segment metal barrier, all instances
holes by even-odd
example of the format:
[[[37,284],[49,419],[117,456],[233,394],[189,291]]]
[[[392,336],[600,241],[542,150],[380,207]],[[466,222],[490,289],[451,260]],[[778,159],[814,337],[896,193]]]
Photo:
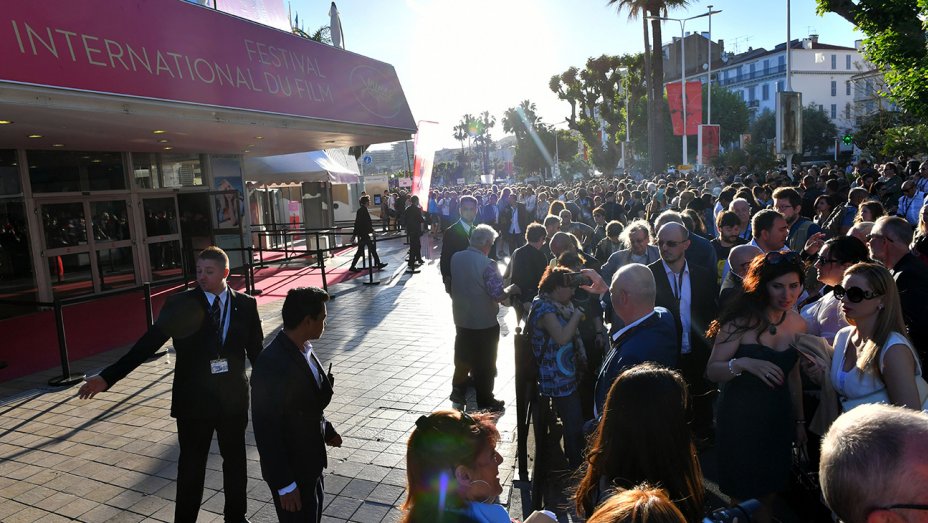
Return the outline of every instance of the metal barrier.
[[[66,298],[57,298],[51,302],[43,302],[31,300],[22,300],[0,299],[0,304],[39,308],[52,308],[54,312],[61,370],[61,375],[50,379],[47,383],[51,386],[69,386],[84,380],[85,375],[71,372],[66,334],[64,322],[64,307],[141,291],[143,292],[147,326],[153,325],[153,317],[151,287],[151,282],[146,282],[138,286],[116,289],[95,294]],[[160,281],[155,285],[164,286],[183,283],[186,290],[190,280],[185,276],[184,277]]]

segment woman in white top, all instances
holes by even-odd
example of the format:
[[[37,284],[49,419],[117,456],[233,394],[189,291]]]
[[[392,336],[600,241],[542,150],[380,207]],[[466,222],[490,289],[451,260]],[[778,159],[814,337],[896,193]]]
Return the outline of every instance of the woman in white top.
[[[830,372],[831,382],[842,399],[852,400],[866,397],[884,389],[890,403],[919,410],[922,408],[916,378],[921,372],[914,350],[906,337],[898,291],[891,275],[883,266],[871,263],[859,263],[847,269],[841,285],[835,287],[833,291],[842,303],[842,311],[850,326],[839,331],[834,342],[835,351]],[[882,400],[875,395],[874,402]]]
[[[817,272],[817,279],[828,288],[833,288],[841,283],[845,271],[851,266],[860,262],[869,261],[869,253],[866,245],[856,238],[847,236],[830,239],[826,242],[819,253],[815,265]],[[802,308],[801,314],[807,325],[807,333],[824,338],[829,344],[833,344],[836,333],[849,325],[841,312],[841,303],[830,289],[823,296],[816,301]]]

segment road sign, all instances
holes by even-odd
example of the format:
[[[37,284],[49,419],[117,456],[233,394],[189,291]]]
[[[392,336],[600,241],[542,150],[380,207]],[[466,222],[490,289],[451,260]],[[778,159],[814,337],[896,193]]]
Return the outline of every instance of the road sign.
[[[363,156],[363,161],[364,165],[368,165],[372,164],[372,157],[368,155],[364,155],[366,156]]]

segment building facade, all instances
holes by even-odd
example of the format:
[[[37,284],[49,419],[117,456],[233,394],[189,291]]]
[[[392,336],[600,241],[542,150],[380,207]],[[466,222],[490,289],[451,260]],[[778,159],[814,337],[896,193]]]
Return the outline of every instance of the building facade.
[[[790,43],[792,91],[802,92],[803,104],[819,106],[836,126],[839,132],[855,128],[852,77],[859,73],[863,60],[857,48],[820,43],[817,34],[801,40],[794,40]],[[786,89],[787,50],[784,42],[771,50],[750,48],[745,53],[736,54],[720,53],[718,62],[713,61],[713,85],[727,89],[741,97],[756,116],[766,110],[776,112],[776,93]],[[699,72],[688,66],[686,70],[694,72],[686,79],[707,82],[707,68],[703,67],[707,50],[700,54]],[[680,71],[678,60],[676,70],[672,69],[673,59],[666,59],[665,64],[665,81],[679,81]],[[695,43],[686,42],[686,48],[708,48],[707,36],[697,34],[687,37]],[[665,58],[679,54],[679,42],[665,46]],[[718,45],[723,50],[721,40]]]

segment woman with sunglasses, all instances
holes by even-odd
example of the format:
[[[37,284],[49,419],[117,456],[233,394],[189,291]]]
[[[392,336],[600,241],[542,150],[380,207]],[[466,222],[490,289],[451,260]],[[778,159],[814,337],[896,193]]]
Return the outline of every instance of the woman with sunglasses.
[[[797,334],[806,331],[805,320],[793,309],[801,293],[805,270],[797,253],[771,252],[754,258],[743,281],[743,293],[735,297],[709,329],[706,336],[716,338],[706,371],[707,377],[721,386],[717,407],[717,437],[719,486],[735,503],[755,498],[763,505],[755,515],[756,521],[771,521],[776,494],[786,487],[790,469],[792,442],[805,445],[806,439],[801,380],[797,363],[799,355],[793,344]]]
[[[842,284],[835,287],[833,291],[842,304],[842,312],[850,325],[837,333],[834,342],[835,351],[830,372],[831,381],[842,400],[843,409],[848,410],[870,398],[875,402],[886,402],[919,410],[923,405],[915,378],[921,375],[921,369],[912,344],[907,338],[898,291],[891,273],[881,265],[870,263],[859,263],[846,270]]]
[[[490,412],[469,414],[453,410],[440,410],[419,418],[407,444],[407,498],[402,507],[405,513],[401,523],[462,523],[466,522],[511,523],[506,508],[492,502],[502,491],[499,476],[499,467],[503,458],[495,449],[500,437],[495,424],[496,419]]]
[[[824,285],[822,296],[817,300],[803,307],[800,313],[807,325],[807,333],[824,338],[830,345],[838,331],[848,325],[841,311],[841,303],[831,290],[841,283],[846,269],[859,262],[869,261],[869,252],[866,245],[856,238],[848,235],[827,240],[819,253],[814,266],[816,271],[818,281]]]

